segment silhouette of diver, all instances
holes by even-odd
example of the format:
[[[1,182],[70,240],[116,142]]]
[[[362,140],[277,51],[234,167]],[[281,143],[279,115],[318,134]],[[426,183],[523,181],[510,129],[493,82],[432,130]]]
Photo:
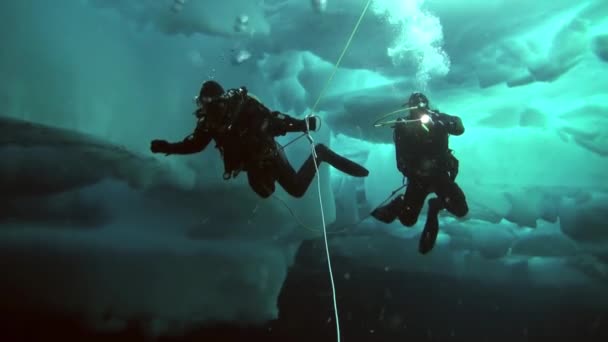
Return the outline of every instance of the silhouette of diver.
[[[404,226],[411,227],[416,223],[427,196],[434,192],[437,196],[428,200],[429,207],[426,222],[419,243],[419,253],[426,254],[433,248],[438,234],[438,213],[445,208],[456,217],[464,217],[468,212],[468,207],[464,193],[455,181],[458,172],[459,162],[453,155],[449,145],[449,135],[458,136],[464,134],[464,127],[460,118],[429,109],[429,101],[424,94],[416,92],[411,95],[406,105],[410,108],[409,116],[396,121],[393,137],[396,150],[397,169],[407,178],[407,186],[405,194],[399,196],[387,204],[376,209],[372,212],[372,216],[378,220],[387,223],[392,223],[397,217]]]
[[[205,81],[196,100],[198,108],[194,113],[198,119],[195,131],[181,142],[171,143],[165,140],[152,140],[151,145],[152,153],[179,154],[191,154],[203,151],[213,139],[224,161],[224,180],[235,178],[242,170],[247,173],[249,186],[262,198],[267,198],[275,192],[275,182],[279,183],[289,194],[295,197],[303,196],[314,178],[316,171],[312,153],[297,172],[289,163],[283,150],[274,139],[289,132],[306,132],[317,129],[317,120],[297,119],[277,111],[272,111],[248,93],[245,87],[225,91],[221,85],[214,81]],[[355,177],[365,177],[370,173],[362,166],[337,154],[322,144],[315,144],[317,163],[326,162],[341,171]]]

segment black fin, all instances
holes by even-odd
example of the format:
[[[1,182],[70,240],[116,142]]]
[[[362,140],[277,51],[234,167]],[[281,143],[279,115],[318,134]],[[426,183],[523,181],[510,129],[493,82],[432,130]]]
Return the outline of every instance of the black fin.
[[[368,176],[369,172],[366,168],[334,152],[326,146],[322,144],[319,144],[315,146],[318,158],[319,161],[326,162],[335,168],[345,173],[354,177],[364,177]]]
[[[419,251],[421,254],[425,254],[431,251],[434,247],[438,234],[439,229],[438,218],[438,214],[442,207],[439,198],[433,198],[429,200],[429,208],[427,214],[427,219],[422,233],[420,237],[419,246]]]
[[[391,202],[383,206],[378,207],[372,211],[371,216],[382,222],[387,223],[392,223],[396,219],[404,205],[404,201],[403,196],[399,196],[391,201]]]

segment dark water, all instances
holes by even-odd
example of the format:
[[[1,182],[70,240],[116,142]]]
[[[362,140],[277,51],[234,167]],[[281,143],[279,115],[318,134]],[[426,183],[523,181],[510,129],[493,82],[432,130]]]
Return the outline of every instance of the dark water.
[[[344,274],[343,270],[349,270],[349,277],[336,277],[342,341],[553,341],[558,340],[605,341],[608,336],[608,311],[593,309],[580,300],[583,293],[532,287],[522,284],[506,284],[500,287],[430,275],[372,269],[357,265],[344,258],[334,257],[332,261],[335,274]],[[336,341],[330,283],[323,255],[322,241],[309,241],[301,247],[295,264],[290,271],[278,301],[280,314],[277,320],[261,325],[242,326],[232,323],[220,322],[191,331],[184,336],[160,337],[156,341],[178,342],[188,341]],[[145,335],[141,325],[134,321],[123,331],[115,333],[99,333],[87,329],[82,318],[48,313],[5,312],[2,316],[2,341],[139,341],[154,340]]]

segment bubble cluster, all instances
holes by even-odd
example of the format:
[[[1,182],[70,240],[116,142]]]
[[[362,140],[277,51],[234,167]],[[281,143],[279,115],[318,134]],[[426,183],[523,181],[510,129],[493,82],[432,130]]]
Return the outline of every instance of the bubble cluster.
[[[423,89],[432,77],[446,75],[450,69],[450,58],[443,49],[443,29],[439,18],[427,11],[422,9],[425,0],[403,0],[399,1],[389,0],[374,0],[371,6],[372,11],[377,15],[383,16],[390,24],[394,25],[396,30],[393,44],[387,48],[387,55],[391,58],[394,65],[401,65],[415,62],[417,68],[416,80]]]

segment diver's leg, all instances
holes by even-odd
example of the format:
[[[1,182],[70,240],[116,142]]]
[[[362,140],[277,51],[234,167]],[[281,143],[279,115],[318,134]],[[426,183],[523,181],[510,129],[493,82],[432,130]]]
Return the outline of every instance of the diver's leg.
[[[311,154],[296,173],[286,157],[283,150],[279,148],[274,165],[278,183],[290,194],[295,197],[299,197],[303,196],[313,180],[316,173],[314,157]],[[319,144],[314,147],[317,154],[317,167],[322,162],[326,162],[344,172],[357,177],[362,177],[367,175],[368,171],[358,164],[338,155],[322,144]]]
[[[416,222],[424,202],[427,193],[422,185],[416,182],[409,182],[404,195],[400,195],[387,204],[374,209],[371,214],[375,218],[380,221],[386,223],[391,223],[398,217],[403,225],[409,227],[413,226]]]
[[[458,217],[464,217],[468,212],[468,207],[464,193],[456,183],[450,178],[440,178],[436,185],[436,193],[438,197],[433,198],[428,201],[429,207],[427,214],[427,218],[423,232],[420,239],[419,249],[420,253],[424,254],[430,251],[434,246],[438,233],[439,228],[438,221],[438,215],[441,210],[446,209],[451,213]]]
[[[427,186],[423,183],[415,181],[411,181],[408,186],[404,195],[404,205],[399,215],[399,219],[402,224],[407,227],[411,227],[416,224],[425,199],[428,195],[428,191]]]
[[[444,187],[441,197],[444,203],[445,209],[449,211],[452,214],[460,218],[461,218],[467,215],[469,210],[465,195],[461,188],[454,182],[448,182]]]
[[[303,196],[313,179],[316,172],[312,155],[306,160],[297,173],[296,172],[291,165],[282,149],[278,149],[274,165],[274,170],[277,176],[278,183],[291,195],[298,198]]]
[[[468,206],[465,195],[461,188],[453,181],[450,179],[443,178],[439,183],[438,181],[436,192],[438,197],[441,201],[443,208],[449,211],[449,212],[457,217],[465,217],[468,213]]]
[[[264,168],[253,168],[247,171],[248,181],[250,186],[259,196],[263,198],[267,198],[274,193],[275,189],[275,181],[273,173],[268,170]]]

